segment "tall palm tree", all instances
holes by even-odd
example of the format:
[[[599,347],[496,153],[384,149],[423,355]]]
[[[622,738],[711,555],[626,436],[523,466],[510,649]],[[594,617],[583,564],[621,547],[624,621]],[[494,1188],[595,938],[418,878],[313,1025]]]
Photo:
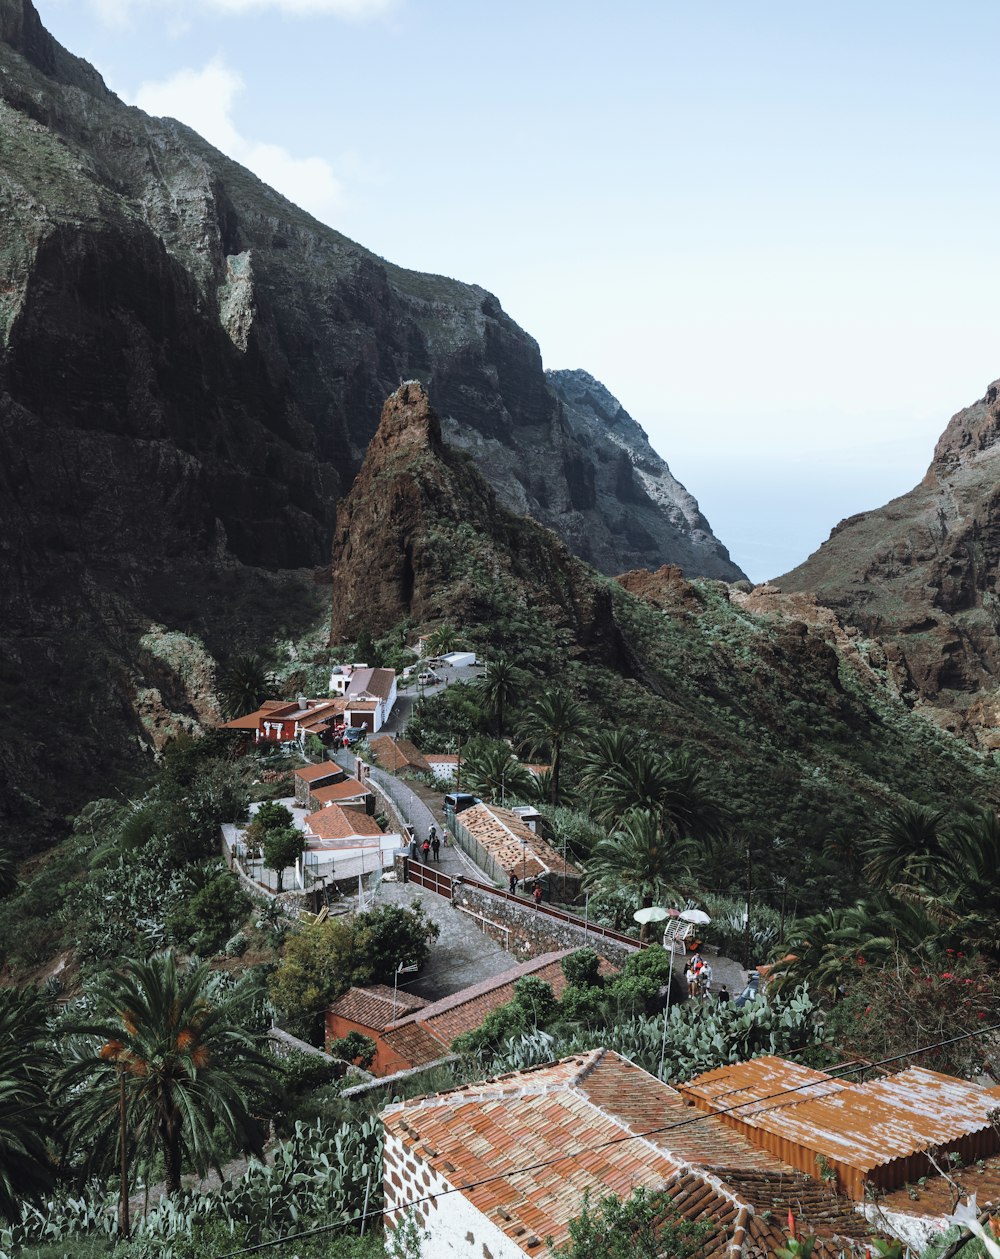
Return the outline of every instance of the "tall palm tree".
[[[432,632],[429,638],[427,646],[429,655],[434,656],[444,655],[455,650],[459,641],[458,632],[452,624],[445,622]]]
[[[216,689],[221,709],[226,717],[232,719],[254,711],[268,698],[275,684],[274,678],[257,654],[246,653],[233,657],[217,679]]]
[[[462,776],[466,789],[491,801],[504,800],[508,796],[526,798],[531,795],[534,781],[530,771],[520,763],[507,744],[499,741],[479,741],[471,746],[463,759]]]
[[[248,1034],[225,1007],[208,999],[208,966],[180,966],[171,951],[131,964],[123,972],[103,977],[93,995],[94,1021],[74,1029],[88,1038],[62,1075],[70,1101],[73,1139],[99,1154],[116,1148],[124,1104],[127,1145],[147,1166],[157,1148],[162,1153],[167,1193],[178,1192],[186,1162],[202,1175],[217,1160],[216,1131],[233,1139],[243,1150],[260,1153],[264,1134],[249,1112],[248,1089],[267,1080],[266,1066]]]
[[[583,736],[587,712],[581,703],[562,687],[545,690],[530,707],[522,724],[523,735],[532,755],[547,755],[552,759],[549,783],[551,804],[558,805],[560,801],[560,775],[563,751],[566,744]]]
[[[630,746],[616,761],[607,763],[602,774],[592,776],[592,796],[596,820],[610,823],[632,810],[641,810],[655,818],[662,835],[706,839],[718,836],[723,828],[724,814],[714,797],[702,766],[696,763],[685,750],[671,755],[645,742]]]
[[[641,908],[652,906],[656,900],[666,898],[678,899],[689,877],[690,867],[696,853],[696,847],[690,839],[672,832],[664,833],[657,815],[640,809],[633,809],[625,814],[618,829],[596,845],[587,864],[586,881],[591,886],[598,885],[613,889],[624,887],[634,892]],[[643,925],[643,939],[647,931]]]
[[[43,1005],[36,991],[1,989],[0,994],[0,1216],[13,1223],[20,1218],[22,1203],[40,1199],[51,1185],[55,1166],[46,1145],[46,1136],[54,1124],[48,1097],[48,1077],[54,1067],[54,1059],[49,1046]]]
[[[478,684],[479,693],[485,706],[495,716],[497,738],[502,737],[505,726],[505,717],[508,709],[516,700],[523,686],[523,674],[512,657],[502,653],[496,655],[487,663],[483,675]]]
[[[908,802],[901,806],[887,811],[879,819],[874,832],[864,847],[865,864],[864,873],[874,887],[896,889],[918,886],[928,875],[942,855],[942,832],[944,816],[941,811]]]

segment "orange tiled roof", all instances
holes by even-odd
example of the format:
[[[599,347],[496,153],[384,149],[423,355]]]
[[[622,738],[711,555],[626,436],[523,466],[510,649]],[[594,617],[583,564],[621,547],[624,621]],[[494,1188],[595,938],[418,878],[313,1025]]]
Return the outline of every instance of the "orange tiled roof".
[[[378,735],[369,739],[369,747],[376,762],[390,773],[397,773],[406,769],[412,769],[422,772],[430,772],[430,766],[428,762],[411,741],[403,739],[394,740],[389,735]]]
[[[327,778],[343,780],[346,776],[346,771],[334,762],[328,761],[313,765],[308,765],[298,768],[293,771],[294,776],[308,783],[319,782]]]
[[[414,1021],[399,1022],[385,1031],[382,1039],[404,1061],[410,1064],[422,1066],[445,1056],[450,1052],[449,1048],[418,1023]]]
[[[868,1223],[839,1204],[830,1191],[743,1140],[714,1115],[697,1116],[676,1092],[610,1051],[599,1049],[552,1064],[468,1085],[452,1091],[391,1106],[382,1115],[387,1132],[461,1191],[485,1216],[529,1254],[540,1254],[546,1237],[559,1244],[567,1238],[569,1222],[578,1215],[585,1190],[597,1199],[610,1193],[626,1198],[636,1187],[669,1190],[684,1218],[707,1220],[714,1226],[703,1250],[707,1256],[769,1255],[784,1239],[780,1221],[765,1214],[794,1195],[806,1229],[823,1239],[816,1253],[830,1259],[839,1252],[834,1236],[851,1239],[870,1235]],[[701,1151],[725,1156],[722,1166],[691,1160],[690,1153]],[[692,1143],[691,1132],[698,1127],[709,1133]]]
[[[466,828],[504,870],[517,869],[519,876],[529,878],[549,873],[566,874],[571,877],[579,877],[581,871],[571,863],[565,862],[560,854],[526,825],[515,812],[495,805],[481,803],[462,811],[456,820]]]
[[[326,806],[306,817],[304,825],[307,831],[319,839],[330,840],[345,840],[359,837],[380,838],[383,833],[376,820],[360,810],[334,805]]]
[[[479,1027],[487,1015],[512,999],[517,981],[529,975],[549,984],[557,999],[568,986],[560,963],[573,950],[562,950],[541,955],[507,971],[445,997],[423,1008],[407,1021],[418,1022],[427,1034],[434,1038],[435,1045],[423,1042],[425,1053],[433,1049],[433,1059],[447,1052],[456,1036]],[[616,974],[616,968],[602,958],[600,968],[603,975]]]
[[[424,998],[384,985],[373,985],[367,988],[352,987],[329,1007],[329,1013],[346,1019],[377,1031],[381,1031],[399,1020],[400,1016],[420,1009],[428,1004]]]
[[[370,794],[370,790],[358,780],[352,777],[347,777],[342,781],[310,790],[311,798],[321,803],[321,805],[365,797]]]

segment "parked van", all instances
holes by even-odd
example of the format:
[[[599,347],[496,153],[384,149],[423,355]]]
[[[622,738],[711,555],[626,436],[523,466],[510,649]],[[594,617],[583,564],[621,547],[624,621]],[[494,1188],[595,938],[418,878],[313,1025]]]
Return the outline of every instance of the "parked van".
[[[474,795],[467,793],[451,793],[444,796],[443,801],[444,810],[454,815],[460,813],[476,804],[480,803],[480,799]]]
[[[432,685],[438,681],[437,675],[430,671],[425,671],[418,673],[417,681],[422,685]]]

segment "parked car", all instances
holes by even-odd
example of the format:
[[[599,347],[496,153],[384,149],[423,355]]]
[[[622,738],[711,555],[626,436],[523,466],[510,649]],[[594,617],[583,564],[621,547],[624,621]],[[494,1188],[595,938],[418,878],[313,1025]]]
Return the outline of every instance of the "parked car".
[[[369,733],[366,727],[358,726],[348,726],[344,728],[343,737],[347,739],[349,746],[353,746],[367,737]]]
[[[419,673],[417,677],[418,683],[422,685],[433,685],[440,680],[436,674],[431,671],[426,670]]]

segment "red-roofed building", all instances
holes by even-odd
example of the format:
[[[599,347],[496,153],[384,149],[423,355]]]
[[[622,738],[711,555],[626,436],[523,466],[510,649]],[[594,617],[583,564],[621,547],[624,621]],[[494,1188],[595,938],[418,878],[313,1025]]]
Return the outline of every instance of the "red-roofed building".
[[[380,1026],[358,1027],[377,1042],[379,1052],[372,1070],[380,1075],[427,1064],[447,1055],[455,1038],[462,1033],[478,1028],[488,1014],[511,1000],[518,980],[530,975],[548,984],[558,999],[567,986],[561,963],[572,949],[542,955],[482,982],[425,1005],[412,1015]],[[346,1034],[336,1005],[328,1010],[326,1027],[328,1039]],[[601,974],[615,974],[615,968],[601,959]]]
[[[581,1213],[585,1192],[596,1202],[610,1194],[626,1199],[637,1188],[668,1191],[683,1217],[710,1225],[700,1253],[708,1259],[764,1259],[785,1243],[784,1224],[791,1207],[803,1234],[816,1235],[815,1256],[831,1259],[872,1237],[871,1224],[820,1182],[796,1171],[711,1115],[698,1116],[676,1091],[613,1052],[599,1048],[555,1063],[392,1105],[382,1113],[385,1131],[384,1182],[387,1226],[393,1227],[411,1202],[417,1224],[431,1234],[434,1255],[489,1255],[494,1259],[522,1259],[523,1255],[549,1255],[548,1238],[557,1246],[568,1240],[569,1222]]]
[[[369,748],[372,756],[378,766],[390,773],[397,774],[407,771],[430,773],[430,765],[412,742],[404,739],[394,739],[387,735],[377,735],[369,740]]]
[[[382,728],[391,713],[397,698],[397,682],[395,670],[387,668],[374,668],[361,664],[337,666],[330,676],[330,691],[343,700],[347,725],[365,728],[374,734]]]
[[[223,723],[219,728],[252,734],[255,743],[273,743],[290,742],[314,735],[324,740],[334,737],[336,730],[344,724],[345,701],[339,698],[311,699],[301,697],[293,701],[268,700],[256,711]]]
[[[310,785],[307,802],[304,806],[314,811],[318,810],[330,804],[347,805],[360,805],[373,815],[375,811],[375,796],[367,784],[345,774],[341,779],[314,788]]]

